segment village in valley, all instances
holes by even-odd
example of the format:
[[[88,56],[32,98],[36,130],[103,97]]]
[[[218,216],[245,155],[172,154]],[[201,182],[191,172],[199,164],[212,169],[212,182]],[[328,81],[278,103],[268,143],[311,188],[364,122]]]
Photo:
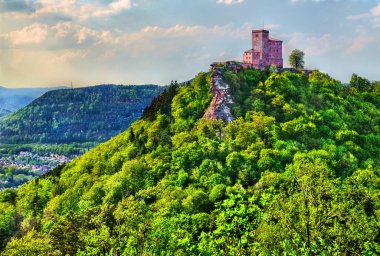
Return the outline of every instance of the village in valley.
[[[42,155],[37,154],[27,151],[20,151],[22,152],[7,155],[0,157],[0,191],[6,188],[15,188],[29,180],[44,174],[48,172],[52,169],[58,166],[71,161],[72,159],[66,156],[53,153],[46,154]]]

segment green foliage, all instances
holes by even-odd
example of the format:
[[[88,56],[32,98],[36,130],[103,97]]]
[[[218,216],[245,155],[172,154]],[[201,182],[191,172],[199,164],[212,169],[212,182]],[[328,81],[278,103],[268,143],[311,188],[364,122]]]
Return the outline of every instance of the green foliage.
[[[271,209],[271,219],[266,218],[262,220],[258,228],[258,239],[265,250],[283,252],[282,244],[273,245],[274,241],[282,241],[297,254],[321,254],[326,248],[319,246],[321,238],[328,245],[344,254],[349,254],[349,252],[361,250],[363,245],[367,241],[372,241],[376,239],[378,226],[375,219],[365,211],[365,206],[374,195],[365,186],[359,185],[352,187],[351,180],[342,181],[334,177],[333,173],[323,159],[318,156],[318,152],[317,155],[312,154],[296,154],[294,165],[289,165],[286,171],[278,177],[278,181],[273,184],[270,177],[262,177],[263,184],[261,188],[264,198],[269,198],[262,207]],[[274,186],[280,186],[280,189],[273,190]],[[344,230],[351,230],[345,235]],[[378,177],[378,173],[373,175]],[[362,233],[363,228],[366,232]]]
[[[245,190],[240,188],[234,188],[229,194],[228,198],[221,202],[215,210],[215,219],[212,220],[213,226],[213,231],[208,233],[202,233],[199,245],[199,250],[202,255],[252,255],[256,252],[254,240],[255,236],[254,230],[257,225],[257,221],[260,217],[260,211],[259,207],[253,204],[251,199],[247,198],[247,194]]]
[[[380,94],[380,81],[376,81],[374,82],[373,83],[373,88],[374,96],[379,96]]]
[[[188,131],[201,116],[209,104],[211,100],[211,95],[210,91],[211,81],[210,76],[206,73],[199,73],[193,81],[190,86],[184,86],[180,88],[178,92],[174,97],[172,103],[172,115],[174,119],[174,122],[172,126],[173,131],[176,133],[184,131]]]
[[[62,255],[62,253],[54,248],[48,235],[38,233],[34,229],[22,237],[18,239],[14,238],[8,243],[2,255],[16,256],[21,255],[29,256],[42,255]]]
[[[352,76],[350,82],[351,87],[356,89],[357,90],[361,92],[368,91],[372,90],[371,89],[371,84],[369,80],[365,78],[361,77],[356,74],[352,74]]]
[[[96,142],[89,142],[83,143],[73,142],[75,143],[63,144],[44,144],[40,143],[24,144],[4,144],[0,143],[0,157],[7,157],[11,155],[15,155],[20,153],[22,151],[27,151],[40,156],[43,155],[47,155],[53,152],[60,155],[69,156],[77,156],[83,154],[100,143]]]
[[[5,117],[0,120],[0,143],[20,144],[31,143],[51,143],[94,142],[102,142],[107,140],[128,128],[132,122],[137,120],[145,107],[149,105],[154,96],[162,91],[162,87],[153,85],[137,86],[127,86],[101,85],[92,87],[82,88],[56,90],[48,92],[34,101],[29,105],[12,114]]]
[[[2,248],[5,244],[14,231],[16,227],[15,214],[16,210],[14,206],[11,202],[0,202],[0,240],[1,238],[0,248]],[[4,197],[8,197],[9,195],[9,191],[3,192],[5,191],[1,192],[0,191],[0,195],[4,201]]]
[[[305,64],[304,61],[304,57],[305,53],[300,50],[296,49],[294,49],[289,56],[289,62],[290,66],[296,69],[303,69]]]
[[[34,178],[39,176],[38,174],[30,170],[24,169],[19,169],[12,166],[6,166],[4,167],[0,167],[0,188],[9,188],[16,187],[27,182],[28,181],[33,179]]]
[[[259,85],[257,84],[264,82],[267,78],[267,74],[261,71],[252,69],[247,69],[238,74],[233,73],[232,71],[228,71],[223,74],[223,80],[231,87],[231,92],[234,96],[234,103],[232,107],[233,112],[235,116],[243,116],[249,107],[253,104],[257,104],[256,111],[262,111],[259,100],[252,98],[250,94],[251,90]]]
[[[201,118],[211,99],[209,74],[200,73],[190,85],[172,86],[144,112],[144,118],[136,122],[126,131],[93,149],[65,166],[13,190],[6,190],[0,193],[0,229],[4,255],[22,255],[31,249],[31,254],[108,255],[373,255],[379,254],[380,231],[380,106],[375,89],[361,91],[350,85],[344,86],[324,73],[314,72],[307,78],[305,74],[285,72],[269,74],[263,71],[247,69],[237,73],[224,72],[224,80],[231,85],[235,120],[229,123]]]
[[[164,114],[170,117],[171,117],[171,104],[174,96],[178,87],[178,85],[176,81],[174,82],[172,81],[169,87],[164,90],[161,94],[155,97],[152,101],[150,105],[145,108],[142,115],[142,119],[153,121],[157,116],[157,114]]]

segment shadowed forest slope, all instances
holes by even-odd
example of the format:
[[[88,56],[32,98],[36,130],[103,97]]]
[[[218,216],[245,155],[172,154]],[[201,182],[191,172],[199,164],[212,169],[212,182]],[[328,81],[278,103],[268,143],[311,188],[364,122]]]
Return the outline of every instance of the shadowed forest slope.
[[[162,87],[154,85],[130,86],[104,85],[90,87],[50,91],[35,100],[27,106],[14,113],[7,116],[0,120],[0,143],[60,143],[83,142],[103,142],[118,134],[123,131],[139,118],[145,107],[149,105],[153,98],[162,91]]]

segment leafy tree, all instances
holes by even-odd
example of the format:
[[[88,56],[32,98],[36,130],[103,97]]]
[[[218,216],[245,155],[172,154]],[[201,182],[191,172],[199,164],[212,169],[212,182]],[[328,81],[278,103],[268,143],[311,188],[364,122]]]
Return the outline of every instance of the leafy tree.
[[[293,68],[298,69],[303,69],[305,64],[304,61],[304,55],[305,55],[303,51],[296,49],[294,49],[289,56],[289,63]]]
[[[18,239],[16,238],[12,239],[7,245],[3,253],[3,255],[17,256],[20,255],[32,256],[37,255],[62,255],[61,251],[54,249],[49,236],[41,234],[34,230],[29,232],[24,236]]]
[[[201,240],[198,246],[202,255],[253,255],[256,251],[255,244],[251,242],[255,239],[255,233],[254,231],[260,217],[260,209],[249,200],[245,191],[241,189],[237,189],[236,191],[231,191],[227,199],[218,204],[218,207],[215,211],[215,216],[213,221],[214,229],[212,232],[201,234]]]
[[[369,91],[371,90],[371,84],[369,80],[359,76],[358,75],[354,73],[351,77],[350,84],[352,87],[356,89],[360,92]]]
[[[375,95],[378,96],[380,95],[380,81],[375,81],[374,83],[373,81],[373,86]]]
[[[345,254],[356,251],[358,254],[367,238],[375,236],[377,227],[376,222],[366,214],[365,210],[359,205],[354,206],[353,195],[346,194],[346,189],[353,189],[344,184],[339,184],[339,180],[333,178],[332,173],[322,159],[313,156],[310,160],[299,154],[295,163],[281,179],[274,182],[281,182],[282,191],[278,194],[272,194],[270,189],[262,195],[273,200],[263,207],[271,207],[271,218],[262,222],[258,229],[259,239],[264,247],[274,249],[276,246],[271,246],[278,241],[282,241],[295,250],[297,254],[306,253],[312,254],[321,253],[325,250],[337,250]],[[264,187],[269,188],[280,184],[273,184],[269,178],[263,177]],[[329,248],[320,245],[321,239],[328,245],[334,246]],[[342,235],[342,230],[351,229],[350,234]],[[360,191],[356,196],[367,196],[365,191]],[[277,242],[277,249],[280,253],[282,251],[281,244]],[[363,237],[362,229],[366,230]],[[289,197],[285,195],[289,193]]]

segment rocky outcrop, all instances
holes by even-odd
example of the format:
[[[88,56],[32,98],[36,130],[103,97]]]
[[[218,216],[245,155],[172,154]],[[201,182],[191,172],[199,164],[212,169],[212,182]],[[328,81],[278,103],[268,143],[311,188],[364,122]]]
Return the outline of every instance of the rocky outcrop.
[[[211,89],[213,97],[211,103],[209,107],[205,112],[204,117],[210,119],[217,119],[222,120],[227,123],[232,122],[234,118],[231,112],[230,106],[233,102],[230,91],[229,85],[222,80],[224,69],[223,67],[219,67],[218,64],[212,64],[211,76],[212,78],[212,84]]]

